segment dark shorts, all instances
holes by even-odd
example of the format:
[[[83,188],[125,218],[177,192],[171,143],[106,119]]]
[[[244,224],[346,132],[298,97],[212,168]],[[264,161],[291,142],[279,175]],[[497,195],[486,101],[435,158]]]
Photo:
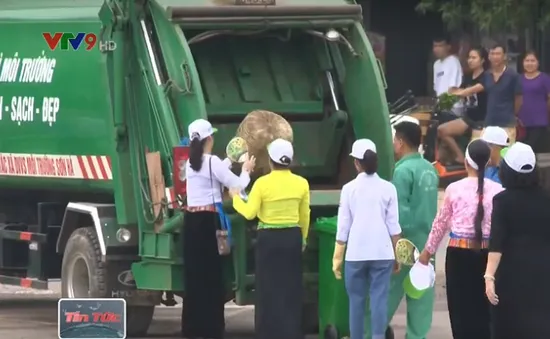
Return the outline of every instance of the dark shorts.
[[[461,118],[471,130],[480,130],[484,128],[484,121],[476,121],[465,116]]]

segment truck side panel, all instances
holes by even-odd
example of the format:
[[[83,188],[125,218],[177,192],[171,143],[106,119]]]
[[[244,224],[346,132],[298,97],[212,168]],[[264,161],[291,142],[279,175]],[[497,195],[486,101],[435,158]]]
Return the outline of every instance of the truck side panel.
[[[58,184],[54,187],[66,189],[109,190],[113,177],[111,162],[114,149],[114,142],[105,57],[99,51],[99,24],[98,20],[73,21],[21,21],[0,23],[0,132],[2,136],[0,143],[0,187],[16,185],[21,188],[34,187],[41,182],[51,185],[53,179]],[[76,51],[71,42],[61,38],[54,50],[50,49],[42,33],[48,33],[53,36],[57,33],[86,34]],[[94,33],[96,37],[96,45],[87,50]]]

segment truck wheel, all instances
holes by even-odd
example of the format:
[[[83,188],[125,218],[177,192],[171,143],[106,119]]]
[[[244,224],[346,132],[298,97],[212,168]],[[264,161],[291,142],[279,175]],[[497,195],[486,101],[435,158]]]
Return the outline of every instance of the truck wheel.
[[[108,288],[106,282],[106,266],[102,259],[101,252],[97,235],[93,227],[83,227],[75,230],[70,237],[67,243],[62,261],[61,288],[63,298],[108,298]],[[154,310],[155,306],[127,306],[127,334],[130,336],[141,336],[146,334],[153,317]]]
[[[76,229],[69,238],[65,249],[62,264],[61,283],[62,297],[67,298],[107,298],[106,275],[106,264],[102,261],[102,257],[98,239],[94,228],[90,227],[86,227]]]

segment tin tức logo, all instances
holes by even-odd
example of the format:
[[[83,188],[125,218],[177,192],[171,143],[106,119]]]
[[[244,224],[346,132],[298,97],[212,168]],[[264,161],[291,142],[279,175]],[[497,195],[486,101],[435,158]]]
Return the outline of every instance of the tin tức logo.
[[[126,339],[126,303],[124,299],[89,299],[60,299],[58,303],[58,335],[60,339],[81,339],[104,338],[113,338]]]

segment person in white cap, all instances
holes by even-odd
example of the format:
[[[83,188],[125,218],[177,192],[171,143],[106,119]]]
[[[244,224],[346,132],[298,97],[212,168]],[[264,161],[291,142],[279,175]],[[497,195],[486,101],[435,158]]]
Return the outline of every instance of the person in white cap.
[[[484,172],[490,157],[490,149],[486,142],[479,138],[470,142],[465,153],[465,166],[468,176],[458,181],[452,183],[446,188],[443,201],[435,219],[426,244],[418,259],[421,264],[428,265],[444,238],[449,235],[449,239],[446,250],[445,274],[447,301],[453,339],[474,339],[491,338],[490,317],[490,306],[484,295],[484,282],[482,278],[487,260],[488,250],[488,241],[491,228],[491,212],[493,197],[503,190],[501,185],[484,177]]]
[[[363,339],[365,332],[366,301],[370,298],[371,329],[372,339],[384,339],[388,323],[388,300],[392,271],[398,272],[399,266],[395,261],[395,245],[402,235],[399,220],[398,201],[396,189],[392,183],[381,178],[377,174],[378,160],[376,146],[370,139],[358,139],[352,146],[351,156],[358,174],[356,178],[342,187],[338,215],[336,241],[333,259],[333,273],[338,280],[342,278],[342,267],[344,263],[344,279],[349,301],[350,318],[349,322],[351,339]]]
[[[252,157],[244,162],[240,176],[233,174],[226,163],[212,153],[214,142],[213,135],[216,131],[208,121],[203,119],[199,119],[192,122],[188,127],[190,142],[189,160],[185,164],[187,193],[184,217],[183,238],[183,256],[184,260],[183,273],[186,295],[182,304],[182,336],[190,338],[202,337],[216,339],[222,339],[224,335],[224,307],[226,292],[223,276],[222,259],[218,250],[217,232],[221,226],[222,220],[227,220],[221,208],[223,187],[244,189],[250,182],[249,173],[253,171],[256,160]]]
[[[276,139],[268,145],[267,149],[270,161],[271,172],[255,181],[246,202],[238,190],[231,190],[234,209],[248,220],[259,219],[256,244],[255,275],[255,339],[303,339],[302,316],[303,289],[302,284],[302,252],[305,248],[310,224],[310,194],[308,180],[291,172],[290,167],[295,153],[291,142],[281,139]]]
[[[491,150],[491,156],[489,164],[485,171],[485,177],[494,181],[500,184],[499,174],[499,167],[501,159],[501,153],[502,149],[509,145],[509,138],[508,134],[505,129],[495,126],[488,126],[482,131],[481,139],[485,141],[490,146]]]
[[[547,191],[539,185],[535,153],[531,147],[518,141],[505,151],[500,169],[501,179],[504,190],[493,198],[492,222],[489,245],[489,255],[484,277],[486,296],[494,306],[492,312],[493,339],[517,338],[542,339],[550,338],[550,259],[550,197]]]

